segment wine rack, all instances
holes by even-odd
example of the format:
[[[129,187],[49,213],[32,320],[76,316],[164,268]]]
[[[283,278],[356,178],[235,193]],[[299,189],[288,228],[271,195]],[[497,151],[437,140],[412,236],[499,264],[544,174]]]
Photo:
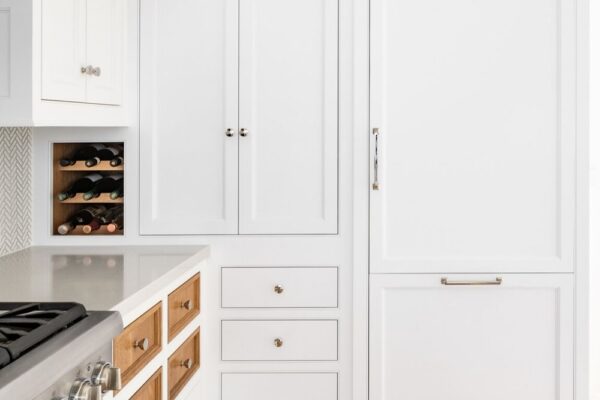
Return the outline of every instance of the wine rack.
[[[64,166],[59,161],[73,156],[81,147],[91,144],[92,142],[80,142],[81,143],[53,143],[52,168],[53,172],[52,193],[53,214],[52,223],[52,235],[59,235],[58,227],[67,221],[80,210],[88,206],[101,204],[107,207],[112,207],[124,204],[124,196],[115,199],[111,198],[109,193],[100,193],[97,197],[87,200],[83,198],[83,193],[76,193],[73,197],[63,200],[58,199],[59,194],[69,189],[79,179],[91,173],[98,173],[104,176],[119,174],[124,174],[126,160],[120,165],[112,166],[110,161],[103,160],[90,167],[86,165],[85,160],[76,160],[72,165]],[[83,226],[77,225],[67,236],[76,236],[123,235],[124,230],[118,230],[110,233],[105,225],[89,233],[84,233]],[[106,146],[115,145],[123,147],[124,143],[114,142],[93,142],[94,143],[101,143]],[[121,155],[125,160],[125,153]]]

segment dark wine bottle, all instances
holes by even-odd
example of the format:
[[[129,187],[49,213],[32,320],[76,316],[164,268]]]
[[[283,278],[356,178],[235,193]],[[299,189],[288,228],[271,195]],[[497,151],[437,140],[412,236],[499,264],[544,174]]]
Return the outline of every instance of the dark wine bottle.
[[[106,212],[106,207],[102,205],[96,205],[87,207],[73,214],[69,220],[58,227],[58,234],[65,235],[72,231],[78,225],[86,225],[103,213]]]
[[[121,208],[119,213],[116,214],[112,220],[107,226],[106,228],[108,232],[113,233],[122,230],[124,225],[124,217],[123,208]]]
[[[83,198],[85,200],[90,200],[98,196],[102,193],[112,193],[113,191],[118,189],[120,184],[122,187],[123,175],[121,174],[116,174],[110,175],[104,177],[95,183],[93,187],[84,193]]]
[[[121,145],[114,144],[103,147],[105,148],[99,150],[94,156],[87,159],[85,163],[87,167],[92,167],[98,165],[102,161],[111,161],[115,159],[120,156],[123,152],[123,148]]]
[[[117,186],[110,194],[110,199],[115,200],[124,196],[124,181],[125,180],[121,179],[117,182]]]
[[[65,191],[58,194],[58,199],[61,201],[74,197],[76,193],[86,192],[92,189],[96,184],[99,181],[103,178],[101,174],[95,173],[89,174],[77,180],[70,188]]]
[[[102,225],[102,221],[98,218],[93,218],[89,223],[83,226],[82,230],[84,234],[89,234],[96,230],[98,230]]]
[[[116,167],[122,165],[124,162],[124,158],[123,156],[119,156],[115,158],[114,158],[110,161],[110,165],[113,167]]]
[[[103,144],[86,144],[78,149],[73,153],[71,157],[64,158],[59,161],[60,165],[64,167],[72,165],[77,161],[83,160],[87,160],[95,156],[101,149],[105,147]]]

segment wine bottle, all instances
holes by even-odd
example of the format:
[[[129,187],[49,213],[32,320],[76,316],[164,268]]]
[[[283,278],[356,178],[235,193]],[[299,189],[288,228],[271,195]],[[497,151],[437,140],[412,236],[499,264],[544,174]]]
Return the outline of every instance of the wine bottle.
[[[119,156],[114,158],[110,161],[110,165],[113,167],[116,167],[122,165],[124,162],[124,158],[123,156]]]
[[[73,183],[69,189],[58,194],[58,199],[61,201],[74,197],[76,193],[80,193],[90,191],[95,185],[99,181],[103,178],[101,174],[95,173],[89,174],[79,179]]]
[[[101,180],[97,181],[93,187],[84,193],[83,198],[85,200],[90,200],[93,198],[97,197],[102,193],[110,193],[118,189],[120,184],[122,187],[123,175],[121,174],[115,174],[103,177]]]
[[[124,225],[124,215],[122,207],[120,211],[117,215],[116,214],[112,221],[108,224],[106,228],[108,232],[113,233],[122,230]]]
[[[74,152],[71,157],[61,159],[59,162],[61,166],[65,167],[67,166],[74,165],[76,161],[87,160],[96,155],[101,149],[105,147],[103,144],[88,144],[82,147],[81,147]]]
[[[83,226],[82,230],[84,234],[89,234],[96,230],[98,230],[102,225],[102,221],[98,218],[93,218],[89,223]]]
[[[94,156],[87,159],[85,163],[87,167],[92,167],[98,165],[102,161],[111,161],[115,159],[120,156],[123,152],[123,148],[121,145],[114,144],[103,147],[105,148],[99,150]]]
[[[90,206],[80,210],[72,215],[70,219],[58,227],[58,234],[65,235],[72,231],[78,225],[86,225],[103,213],[106,212],[106,206],[100,205],[96,205],[94,206]]]
[[[121,179],[117,182],[117,185],[115,189],[110,193],[110,198],[114,200],[115,200],[124,196],[124,181],[125,180]]]
[[[84,234],[89,234],[96,230],[100,229],[101,226],[106,225],[112,221],[118,214],[123,212],[123,206],[115,206],[117,207],[108,208],[102,213],[96,217],[91,220],[87,225],[84,225],[82,229]]]

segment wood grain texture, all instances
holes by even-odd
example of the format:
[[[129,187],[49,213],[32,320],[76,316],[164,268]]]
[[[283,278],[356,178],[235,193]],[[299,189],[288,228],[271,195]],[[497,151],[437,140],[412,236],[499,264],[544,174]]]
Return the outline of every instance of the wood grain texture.
[[[200,285],[201,283],[200,274],[198,274],[173,291],[168,297],[168,338],[169,342],[189,324],[200,312]],[[191,309],[187,310],[182,305],[187,301],[191,301]]]
[[[113,344],[114,360],[115,365],[120,368],[122,372],[122,382],[124,386],[161,351],[162,346],[161,333],[161,328],[162,302],[161,301],[132,323],[115,339]],[[149,348],[145,351],[135,346],[135,343],[145,338],[149,341]]]
[[[130,400],[162,400],[162,367],[157,370],[141,388],[132,396]]]
[[[168,376],[169,400],[175,399],[179,392],[184,388],[187,383],[200,368],[200,330],[198,329],[195,333],[184,342],[173,354],[168,361]],[[192,364],[189,369],[181,364],[187,360],[191,360]]]

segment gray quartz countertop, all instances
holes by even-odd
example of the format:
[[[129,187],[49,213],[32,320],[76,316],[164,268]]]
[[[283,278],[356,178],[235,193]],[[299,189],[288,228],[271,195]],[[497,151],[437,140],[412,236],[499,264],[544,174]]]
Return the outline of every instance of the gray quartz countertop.
[[[43,246],[34,246],[22,251],[5,256],[0,258],[0,302],[80,302],[89,310],[111,310],[122,311],[134,303],[141,302],[150,295],[197,266],[209,256],[208,246],[74,246],[65,247]]]

